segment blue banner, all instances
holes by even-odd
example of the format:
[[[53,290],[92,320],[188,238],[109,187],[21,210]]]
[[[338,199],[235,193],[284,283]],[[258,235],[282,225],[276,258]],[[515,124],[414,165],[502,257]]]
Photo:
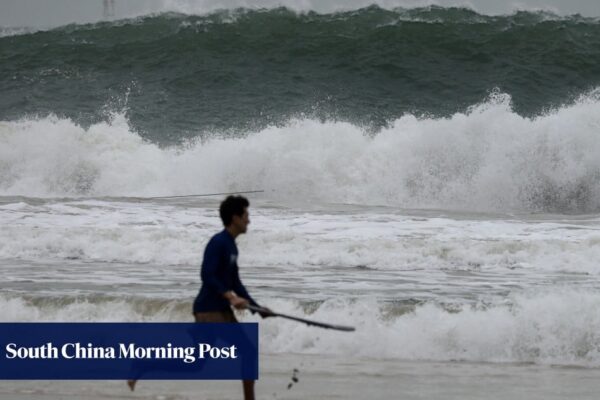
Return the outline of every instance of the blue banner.
[[[0,323],[0,379],[258,379],[258,325],[254,323]]]

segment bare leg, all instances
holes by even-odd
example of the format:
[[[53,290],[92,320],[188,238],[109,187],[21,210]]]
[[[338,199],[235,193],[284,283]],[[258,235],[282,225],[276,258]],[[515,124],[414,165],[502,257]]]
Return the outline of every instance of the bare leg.
[[[255,400],[254,391],[254,387],[255,381],[253,380],[243,380],[243,382],[244,400]]]
[[[129,379],[131,380],[127,380],[127,384],[131,391],[133,392],[135,390],[135,386],[137,382],[137,380],[135,380]]]

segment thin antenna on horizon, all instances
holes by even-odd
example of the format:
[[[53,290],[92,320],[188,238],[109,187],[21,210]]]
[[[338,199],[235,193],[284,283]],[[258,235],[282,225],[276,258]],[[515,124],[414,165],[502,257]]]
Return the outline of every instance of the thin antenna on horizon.
[[[115,0],[103,0],[103,10],[104,10],[103,14],[104,18],[114,17],[115,15]]]

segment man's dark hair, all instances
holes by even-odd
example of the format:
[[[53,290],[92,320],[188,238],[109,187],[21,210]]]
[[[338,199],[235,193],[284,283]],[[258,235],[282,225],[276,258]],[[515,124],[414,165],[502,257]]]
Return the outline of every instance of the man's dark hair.
[[[231,223],[234,215],[243,216],[245,208],[249,207],[249,201],[245,197],[241,196],[229,196],[221,203],[219,211],[221,219],[222,219],[224,226],[229,226]]]

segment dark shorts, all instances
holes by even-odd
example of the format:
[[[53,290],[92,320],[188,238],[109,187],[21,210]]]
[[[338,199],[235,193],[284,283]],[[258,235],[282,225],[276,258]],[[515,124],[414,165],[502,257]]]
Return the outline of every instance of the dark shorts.
[[[198,312],[194,313],[195,322],[200,323],[234,323],[238,322],[232,310],[223,310],[225,311],[205,312]]]

